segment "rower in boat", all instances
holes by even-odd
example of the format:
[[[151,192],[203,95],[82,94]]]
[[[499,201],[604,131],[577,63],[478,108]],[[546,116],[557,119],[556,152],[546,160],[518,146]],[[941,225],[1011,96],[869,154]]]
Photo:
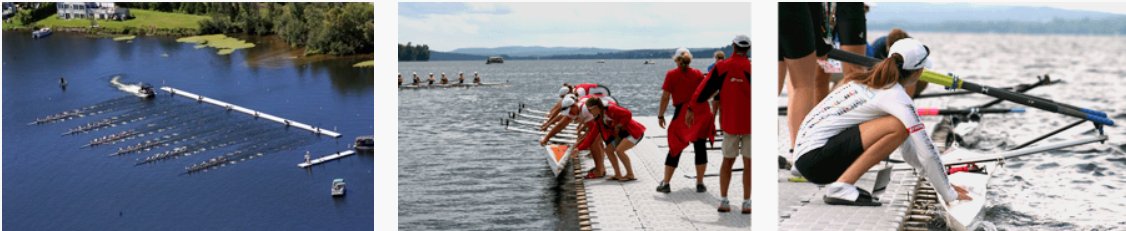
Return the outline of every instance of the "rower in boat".
[[[401,86],[403,83],[403,78],[401,73],[398,73],[398,86]]]
[[[577,138],[581,142],[576,146],[576,150],[587,150],[589,149],[595,161],[595,168],[588,172],[584,179],[597,179],[605,176],[605,167],[603,162],[605,143],[598,139],[599,135],[596,130],[590,130],[593,132],[581,132],[595,127],[594,120],[595,116],[585,106],[588,101],[593,100],[602,101],[604,105],[617,105],[616,101],[611,97],[608,96],[604,97],[588,96],[577,100],[571,95],[563,100],[562,106],[567,112],[557,121],[555,121],[551,130],[540,141],[541,145],[546,145],[548,141],[574,121],[578,123],[576,130],[580,132]],[[553,124],[545,124],[545,126],[549,126]]]
[[[67,81],[62,77],[60,77],[59,80],[59,85],[61,89],[65,91],[67,86]]]
[[[460,85],[464,84],[465,78],[464,79],[464,74],[463,72],[459,72],[458,83]]]
[[[433,73],[429,73],[428,81],[428,85],[433,85],[435,81],[435,78]]]
[[[410,85],[415,85],[415,86],[419,85],[421,81],[419,77],[416,72],[412,72],[412,84]]]
[[[890,49],[891,56],[877,64],[869,72],[846,76],[842,84],[815,107],[804,119],[800,126],[791,159],[797,171],[811,183],[827,185],[823,201],[832,205],[878,206],[883,204],[868,192],[853,185],[864,173],[886,158],[902,144],[901,153],[906,162],[921,173],[933,186],[936,193],[945,201],[972,200],[965,188],[951,184],[939,155],[916,111],[910,94],[924,71],[931,64],[927,58],[930,54],[929,48],[915,39],[906,38],[895,42]]]
[[[482,82],[481,83],[481,79],[476,71],[475,73],[474,71],[474,75],[473,82],[475,84],[481,84]]]
[[[441,72],[440,83],[441,85],[445,85],[449,84],[449,80],[444,72],[442,74]]]

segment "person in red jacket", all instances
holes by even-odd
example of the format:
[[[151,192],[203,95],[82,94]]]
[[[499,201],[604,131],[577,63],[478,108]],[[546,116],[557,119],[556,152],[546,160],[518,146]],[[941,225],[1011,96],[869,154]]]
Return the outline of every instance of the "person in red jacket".
[[[750,82],[751,64],[747,55],[750,49],[749,37],[745,35],[737,35],[733,41],[733,52],[732,56],[716,64],[714,68],[700,85],[692,98],[698,104],[690,104],[686,118],[687,125],[694,122],[713,123],[709,120],[695,121],[693,110],[709,110],[697,106],[718,94],[720,100],[719,107],[720,126],[724,131],[723,151],[724,157],[720,172],[720,187],[722,200],[718,208],[718,212],[729,212],[731,209],[727,194],[732,175],[732,168],[737,157],[741,155],[744,167],[743,176],[744,202],[742,206],[742,213],[750,214],[750,136],[751,130],[750,103]]]
[[[678,166],[682,151],[691,143],[695,152],[696,178],[696,192],[707,192],[703,180],[707,165],[706,138],[701,136],[691,140],[685,139],[679,135],[689,127],[677,125],[683,124],[682,110],[688,102],[699,84],[705,76],[699,70],[689,67],[693,56],[687,48],[679,48],[675,53],[673,58],[678,67],[667,71],[662,87],[663,92],[659,104],[658,123],[662,128],[666,128],[666,122],[664,117],[670,98],[674,107],[673,119],[669,122],[672,126],[667,127],[669,150],[665,160],[665,169],[663,179],[655,190],[666,194],[671,192],[670,182],[673,174]]]
[[[630,160],[626,152],[643,139],[646,127],[632,119],[632,114],[628,109],[615,105],[606,105],[600,100],[587,100],[586,106],[591,114],[595,117],[596,127],[604,140],[608,140],[606,148],[615,172],[615,176],[611,178],[612,180],[625,181],[631,181],[636,180],[633,171]],[[618,159],[626,169],[626,175],[622,176],[618,166]]]

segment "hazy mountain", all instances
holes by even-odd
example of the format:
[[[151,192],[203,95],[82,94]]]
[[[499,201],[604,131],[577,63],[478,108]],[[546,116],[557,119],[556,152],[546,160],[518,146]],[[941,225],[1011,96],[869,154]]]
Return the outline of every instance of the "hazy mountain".
[[[488,56],[496,56],[500,55],[515,56],[542,56],[565,55],[583,55],[614,52],[621,50],[587,47],[554,47],[532,46],[503,46],[505,47],[487,48],[461,48],[450,51],[450,53],[457,53],[477,55]]]
[[[586,49],[605,50],[610,52],[606,52],[581,54],[560,54],[544,56],[540,55],[529,56],[499,55],[508,60],[525,60],[548,59],[669,59],[675,50],[674,48],[666,49],[649,49],[627,50],[591,48]],[[469,54],[449,52],[432,52],[430,54],[430,61],[470,60],[479,60],[483,62],[489,56],[483,55]],[[729,45],[725,47],[709,48],[688,48],[697,59],[710,58],[716,50],[722,50],[729,55],[732,51],[731,46]]]

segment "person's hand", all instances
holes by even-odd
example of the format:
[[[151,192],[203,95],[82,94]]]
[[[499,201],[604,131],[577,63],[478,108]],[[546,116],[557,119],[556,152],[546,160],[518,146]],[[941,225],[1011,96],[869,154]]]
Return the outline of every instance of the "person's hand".
[[[659,125],[662,129],[666,129],[666,122],[664,117],[662,116],[658,116],[658,119]]]
[[[548,142],[548,139],[549,138],[545,137],[541,139],[540,144],[542,146],[546,146]]]
[[[958,185],[953,185],[952,183],[952,185],[954,189],[957,193],[957,200],[973,200],[973,198],[969,196],[969,191],[963,187]]]

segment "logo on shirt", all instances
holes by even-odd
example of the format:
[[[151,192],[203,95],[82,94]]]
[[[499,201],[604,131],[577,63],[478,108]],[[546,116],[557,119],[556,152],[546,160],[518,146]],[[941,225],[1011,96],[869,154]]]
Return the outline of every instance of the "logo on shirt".
[[[907,129],[909,133],[914,133],[916,132],[924,129],[924,124],[920,123],[921,124],[917,124]]]

